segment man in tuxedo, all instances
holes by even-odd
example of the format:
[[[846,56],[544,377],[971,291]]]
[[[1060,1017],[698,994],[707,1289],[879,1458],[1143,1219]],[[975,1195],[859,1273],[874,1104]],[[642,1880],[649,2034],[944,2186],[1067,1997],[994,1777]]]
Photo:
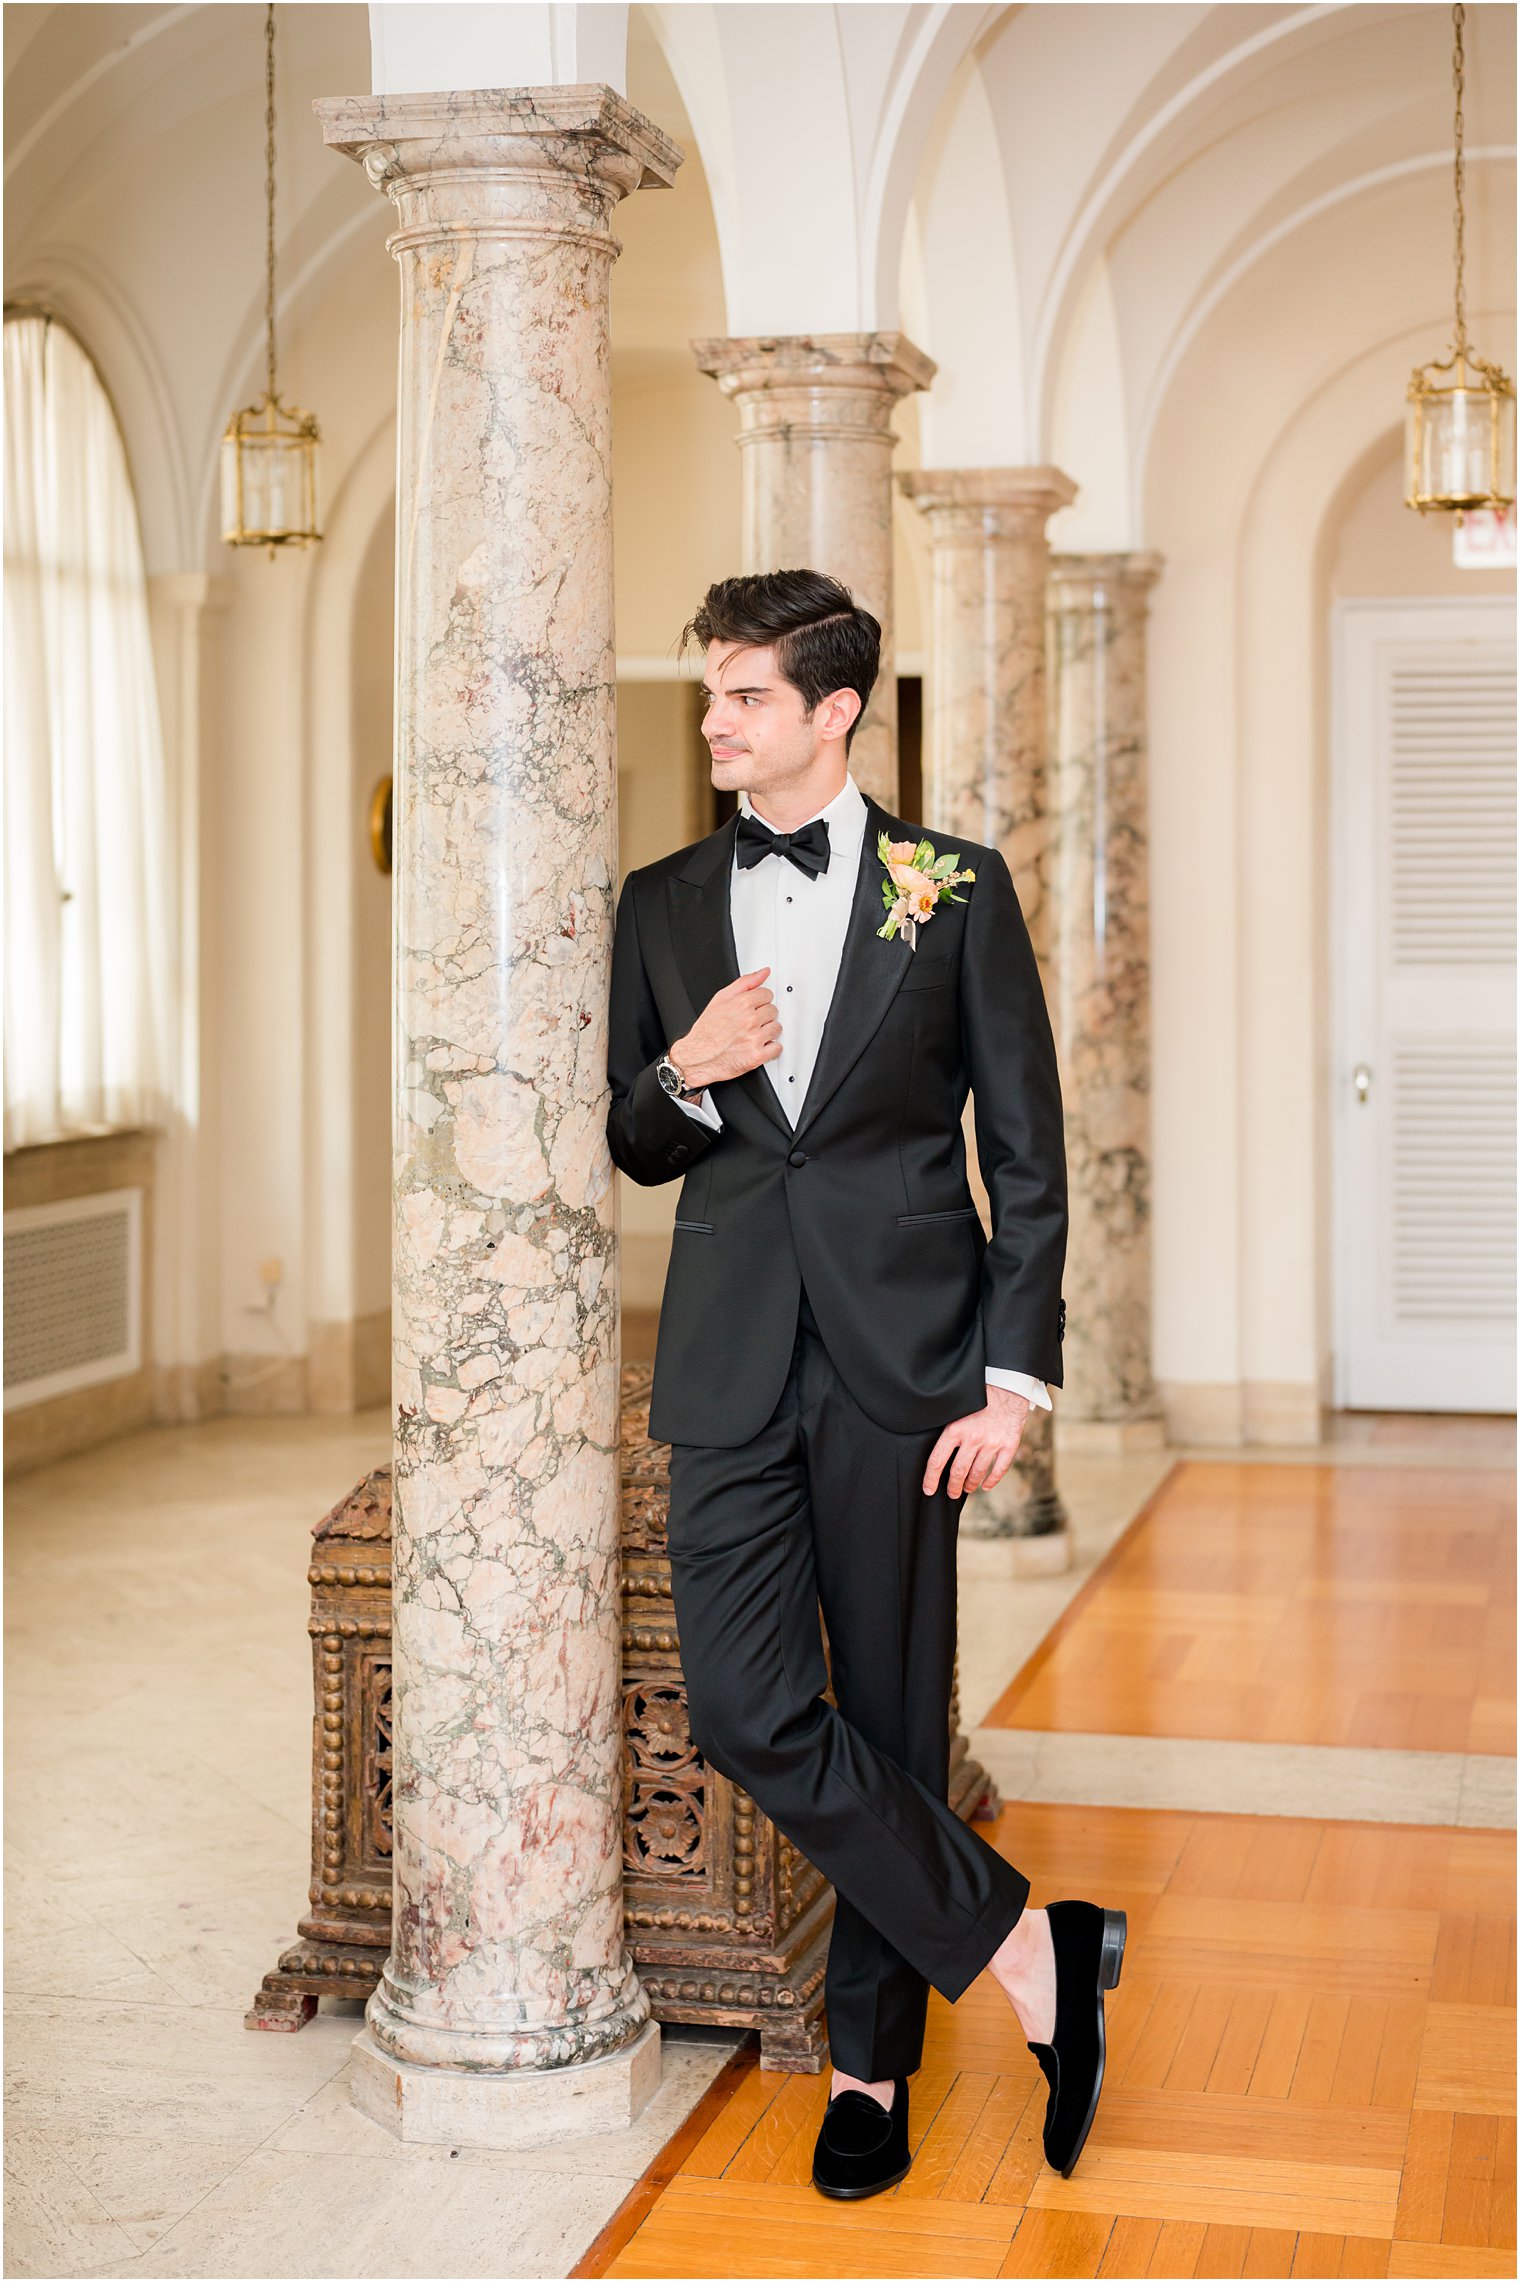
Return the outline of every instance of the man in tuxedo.
[[[889,935],[883,883],[925,835],[860,790],[847,768],[850,740],[878,673],[880,625],[831,577],[792,570],[719,582],[685,632],[705,646],[704,725],[715,785],[739,792],[739,813],[704,839],[626,877],[618,904],[611,990],[609,1147],[617,1165],[644,1185],[683,1177],[656,1349],[649,1432],[670,1445],[669,1554],[693,1740],[833,1882],[837,1898],[825,1989],[834,2083],[814,2159],[814,2183],[831,2196],[868,2195],[902,2177],[910,2161],[907,2077],[920,2066],[929,1985],[953,2001],[990,1964],[1049,2080],[1045,2153],[1069,2172],[1092,2125],[1103,2068],[1102,1990],[1117,1983],[1125,1916],[1081,1900],[1029,1907],[1029,1882],[946,1804],[960,1505],[1011,1465],[1028,1414],[1060,1380],[1068,1200],[1056,1055],[1034,955],[1005,859],[996,848],[936,834],[933,849],[972,875]],[[969,1090],[993,1227],[985,1233],[968,1184],[961,1114]],[[823,1700],[822,1607],[838,1708]]]

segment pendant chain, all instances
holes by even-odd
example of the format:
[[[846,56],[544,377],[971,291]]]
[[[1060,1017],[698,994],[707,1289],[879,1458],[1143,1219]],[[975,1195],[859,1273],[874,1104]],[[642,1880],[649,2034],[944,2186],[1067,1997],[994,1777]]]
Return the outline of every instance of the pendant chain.
[[[276,251],[275,196],[275,21],[273,0],[269,0],[266,10],[265,40],[266,52],[266,295],[267,389],[272,404],[276,399],[276,304],[275,299]]]
[[[1455,97],[1454,146],[1454,195],[1455,347],[1459,355],[1465,354],[1467,346],[1465,319],[1464,121],[1463,115],[1464,69],[1463,30],[1466,9],[1459,1],[1453,8],[1454,42],[1452,75]]]

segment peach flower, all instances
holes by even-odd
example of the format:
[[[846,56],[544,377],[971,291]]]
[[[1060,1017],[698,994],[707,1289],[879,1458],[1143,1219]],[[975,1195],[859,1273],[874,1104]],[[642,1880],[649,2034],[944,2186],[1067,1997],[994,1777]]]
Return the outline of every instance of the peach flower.
[[[889,868],[909,865],[919,843],[905,840],[906,841],[888,843],[886,858]]]
[[[908,862],[895,859],[888,861],[887,868],[890,878],[900,893],[916,897],[929,877],[924,871]]]

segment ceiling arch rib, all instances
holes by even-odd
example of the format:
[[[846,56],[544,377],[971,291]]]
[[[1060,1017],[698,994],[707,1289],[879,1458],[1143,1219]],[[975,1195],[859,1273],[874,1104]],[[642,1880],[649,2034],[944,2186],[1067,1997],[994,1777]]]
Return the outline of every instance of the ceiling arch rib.
[[[1152,59],[1154,78],[1146,93],[1130,110],[1127,136],[1105,152],[1091,184],[1080,190],[1032,309],[1031,386],[1043,426],[1047,410],[1046,395],[1059,335],[1079,290],[1084,263],[1109,243],[1123,221],[1152,187],[1154,171],[1171,171],[1187,123],[1232,80],[1249,74],[1260,58],[1282,43],[1300,39],[1341,10],[1333,6],[1316,5],[1286,12],[1275,22],[1260,26],[1258,9],[1239,10],[1254,25],[1169,92],[1164,92],[1168,66],[1184,42],[1181,37]],[[1197,12],[1227,21],[1238,12],[1227,8]]]
[[[1024,279],[1039,304],[1031,349],[1030,392],[1040,438],[1049,435],[1062,367],[1062,341],[1081,298],[1083,271],[1100,258],[1110,263],[1123,343],[1132,434],[1154,395],[1155,377],[1200,295],[1289,217],[1335,191],[1336,185],[1449,148],[1448,19],[1441,8],[1355,6],[1295,10],[1254,31],[1169,92],[1152,119],[1140,122],[1089,193],[1080,193],[1057,261],[1048,276]],[[1469,88],[1470,138],[1501,149],[1512,132],[1514,13],[1496,10],[1484,14],[1482,67]],[[1225,18],[1256,17],[1259,11],[1224,9]]]
[[[1285,241],[1340,208],[1411,177],[1442,173],[1451,167],[1450,151],[1435,151],[1397,161],[1337,185],[1275,221],[1200,293],[1172,338],[1164,361],[1158,368],[1140,412],[1134,446],[1134,511],[1138,513],[1155,430],[1169,391],[1191,348],[1229,297]],[[1469,148],[1465,156],[1470,169],[1515,162],[1515,146]]]
[[[995,5],[812,5],[790,11],[785,45],[777,37],[774,9],[751,0],[682,0],[644,9],[680,90],[710,185],[722,256],[729,331],[739,336],[897,329],[901,244],[921,149],[963,56],[1001,12]]]
[[[941,104],[915,196],[916,269],[908,284],[925,311],[923,344],[941,367],[933,405],[923,407],[926,458],[936,465],[1058,457],[1092,500],[1094,485],[1110,493],[1100,517],[1104,545],[1144,543],[1136,517],[1157,409],[1177,372],[1180,348],[1268,251],[1312,215],[1360,196],[1365,185],[1427,168],[1449,149],[1448,16],[1438,5],[1049,8],[1005,12],[975,51],[984,112],[968,102],[968,65]],[[1469,146],[1502,152],[1512,131],[1513,12],[1492,10],[1482,15],[1469,90]],[[981,292],[949,234],[934,246],[937,208],[960,223],[977,214]],[[1084,102],[1074,110],[1051,103],[1052,90],[1081,85]],[[981,393],[987,417],[952,419]]]
[[[187,4],[158,9],[124,8],[119,11],[114,38],[103,51],[84,62],[83,26],[74,25],[74,37],[61,52],[47,37],[46,11],[37,7],[23,12],[36,20],[13,66],[7,68],[7,100],[20,102],[32,116],[30,126],[5,150],[4,177],[8,184],[59,125],[69,110],[134,54],[179,28],[200,11]],[[35,74],[41,80],[52,79],[57,91],[39,103],[42,88],[28,89],[24,82]]]

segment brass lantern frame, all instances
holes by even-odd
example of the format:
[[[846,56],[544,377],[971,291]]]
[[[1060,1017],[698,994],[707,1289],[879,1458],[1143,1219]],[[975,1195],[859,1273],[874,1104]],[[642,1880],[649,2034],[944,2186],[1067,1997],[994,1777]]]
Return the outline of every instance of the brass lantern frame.
[[[223,435],[224,467],[232,465],[232,515],[224,515],[222,538],[229,545],[264,546],[304,545],[320,540],[316,492],[316,451],[321,439],[316,416],[285,404],[278,395],[268,391],[256,403],[234,414]],[[298,523],[273,529],[248,524],[246,510],[246,474],[252,453],[277,450],[300,455],[300,514]]]
[[[1515,386],[1501,367],[1473,353],[1463,340],[1446,359],[1415,369],[1406,392],[1406,504],[1423,515],[1431,510],[1460,513],[1485,507],[1502,512],[1514,503],[1514,489],[1505,490],[1500,480],[1505,448],[1504,419],[1514,420]],[[1485,490],[1456,493],[1426,491],[1421,488],[1425,434],[1431,408],[1439,399],[1467,395],[1486,408],[1487,442],[1486,461],[1489,483]],[[1480,375],[1480,385],[1473,387],[1468,376]],[[1442,383],[1439,375],[1452,373],[1451,382]]]

